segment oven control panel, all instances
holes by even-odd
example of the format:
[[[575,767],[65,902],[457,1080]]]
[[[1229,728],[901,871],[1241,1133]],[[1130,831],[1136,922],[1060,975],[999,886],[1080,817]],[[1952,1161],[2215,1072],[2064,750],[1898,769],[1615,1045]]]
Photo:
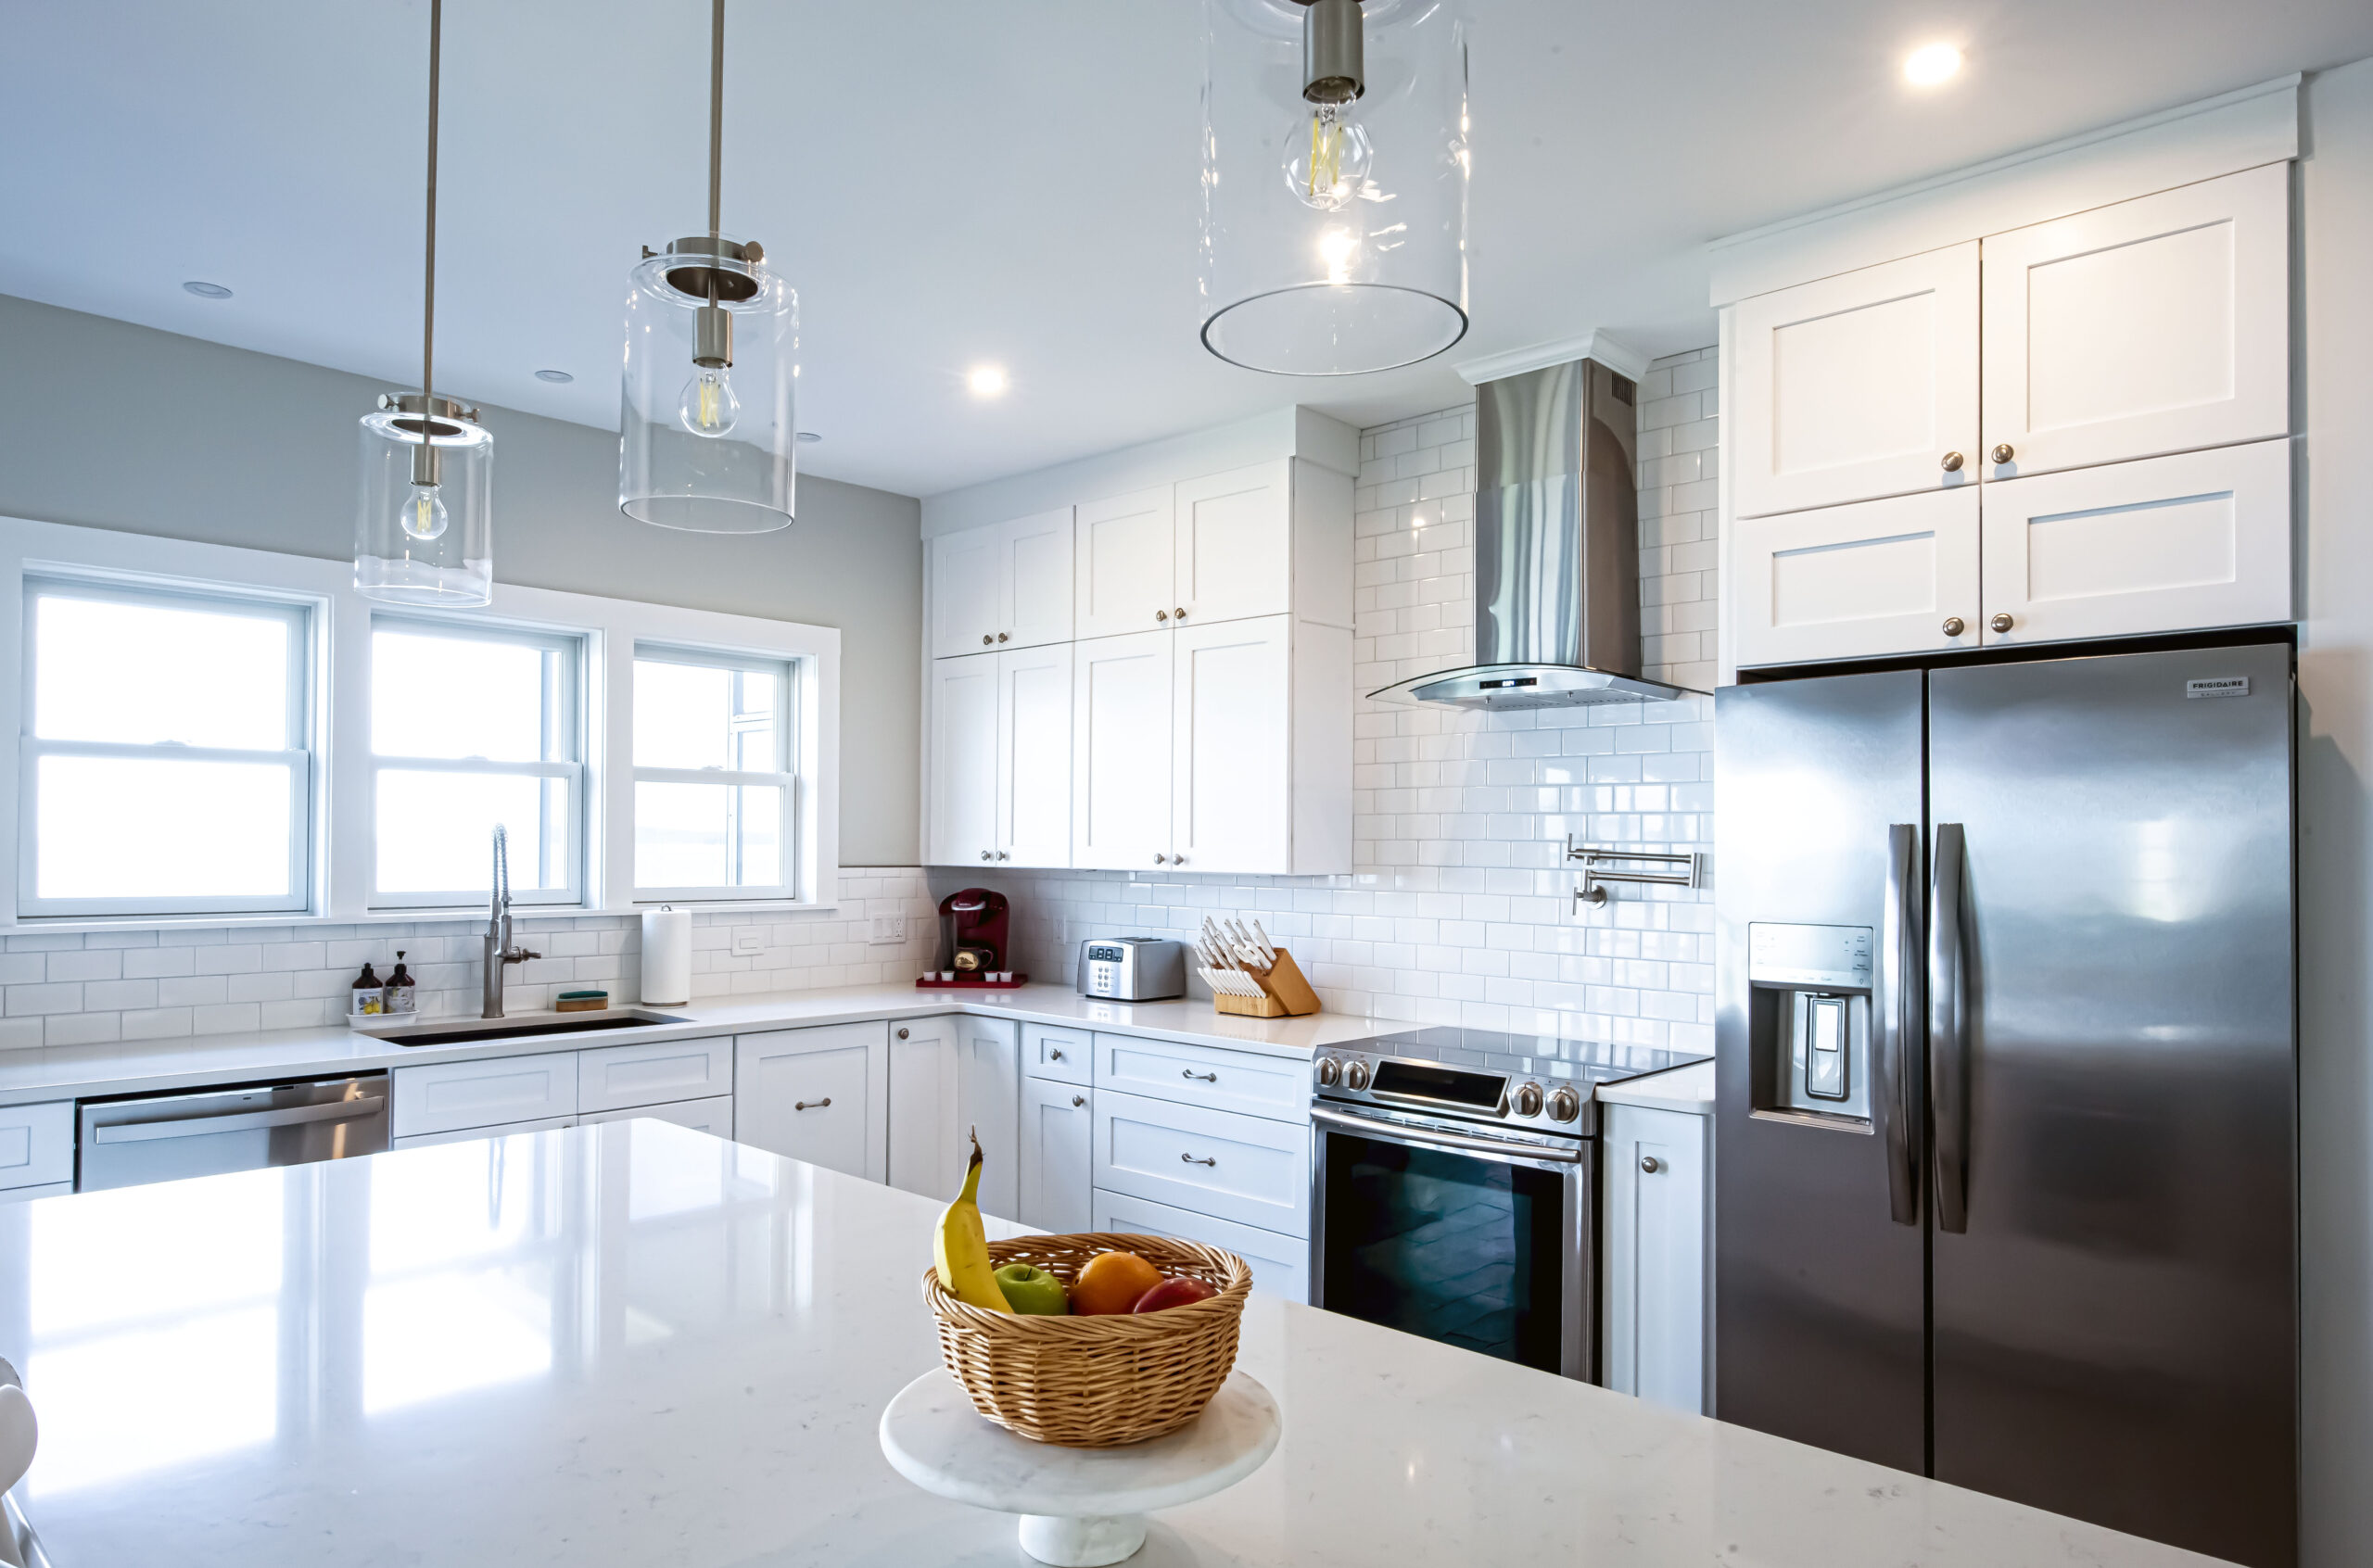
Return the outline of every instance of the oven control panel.
[[[1335,1047],[1322,1050],[1313,1062],[1313,1094],[1318,1099],[1401,1108],[1415,1112],[1573,1134],[1591,1132],[1594,1107],[1591,1083],[1558,1074],[1559,1062],[1541,1062],[1504,1070]]]

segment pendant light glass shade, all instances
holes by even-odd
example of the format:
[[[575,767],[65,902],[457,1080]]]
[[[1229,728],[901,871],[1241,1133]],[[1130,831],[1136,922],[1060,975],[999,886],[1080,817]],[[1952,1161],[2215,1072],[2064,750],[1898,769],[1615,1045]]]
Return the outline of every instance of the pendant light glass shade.
[[[794,414],[797,298],[787,281],[767,272],[759,246],[705,234],[677,241],[633,270],[627,307],[618,503],[626,514],[646,524],[696,532],[738,534],[775,531],[794,521],[796,427]]]
[[[1299,375],[1344,375],[1390,369],[1438,355],[1464,337],[1468,322],[1466,221],[1468,178],[1466,19],[1453,0],[1204,0],[1208,72],[1203,94],[1202,342],[1216,357],[1250,369]]]
[[[457,608],[487,605],[491,600],[491,436],[476,423],[476,412],[443,398],[383,397],[381,409],[361,420],[361,487],[354,557],[356,588],[367,599]]]

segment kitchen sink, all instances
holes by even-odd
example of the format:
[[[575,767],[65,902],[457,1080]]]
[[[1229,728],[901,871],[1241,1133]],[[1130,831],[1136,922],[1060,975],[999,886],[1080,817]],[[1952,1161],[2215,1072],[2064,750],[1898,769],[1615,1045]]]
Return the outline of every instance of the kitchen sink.
[[[425,1026],[362,1029],[361,1032],[387,1043],[407,1047],[484,1043],[554,1035],[572,1035],[691,1022],[689,1018],[636,1008],[573,1016],[531,1015],[515,1018],[481,1019]]]

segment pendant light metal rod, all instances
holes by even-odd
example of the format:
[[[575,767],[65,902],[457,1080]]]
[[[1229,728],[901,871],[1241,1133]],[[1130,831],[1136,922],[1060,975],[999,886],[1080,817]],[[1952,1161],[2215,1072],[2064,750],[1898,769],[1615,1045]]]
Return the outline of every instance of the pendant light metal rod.
[[[441,52],[441,0],[431,0],[430,56],[428,87],[425,236],[423,371],[424,422],[431,419],[426,408],[432,393],[438,135],[439,64]]]
[[[712,54],[709,164],[708,226],[712,239],[720,234],[722,121],[722,95],[725,64],[724,39],[725,0],[712,0]]]

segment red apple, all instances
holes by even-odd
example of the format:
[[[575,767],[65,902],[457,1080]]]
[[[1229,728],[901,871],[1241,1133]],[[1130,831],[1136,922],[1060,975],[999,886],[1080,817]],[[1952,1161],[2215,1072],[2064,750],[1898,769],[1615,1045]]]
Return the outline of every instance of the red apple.
[[[1173,1277],[1164,1280],[1145,1292],[1131,1309],[1135,1314],[1153,1312],[1212,1298],[1219,1294],[1215,1287],[1199,1279],[1189,1277]]]

